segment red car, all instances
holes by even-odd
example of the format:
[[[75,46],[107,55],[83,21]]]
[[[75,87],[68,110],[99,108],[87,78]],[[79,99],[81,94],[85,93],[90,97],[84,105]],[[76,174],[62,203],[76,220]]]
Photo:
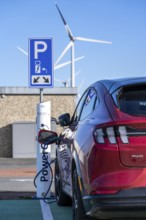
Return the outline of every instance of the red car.
[[[58,205],[68,205],[72,198],[73,214],[73,220],[84,220],[91,217],[95,219],[120,219],[137,217],[137,219],[146,217],[146,77],[131,78],[112,80],[101,80],[91,85],[84,93],[78,104],[72,117],[67,113],[59,117],[59,121],[60,125],[65,127],[64,131],[60,136],[60,142],[57,148],[56,154],[55,175],[55,186]]]

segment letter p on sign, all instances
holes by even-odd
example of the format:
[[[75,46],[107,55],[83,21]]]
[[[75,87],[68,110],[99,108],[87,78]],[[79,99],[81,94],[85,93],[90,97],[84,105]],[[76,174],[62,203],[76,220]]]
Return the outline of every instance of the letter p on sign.
[[[44,41],[34,41],[34,59],[38,59],[38,53],[42,53],[46,51],[47,49],[47,43]]]

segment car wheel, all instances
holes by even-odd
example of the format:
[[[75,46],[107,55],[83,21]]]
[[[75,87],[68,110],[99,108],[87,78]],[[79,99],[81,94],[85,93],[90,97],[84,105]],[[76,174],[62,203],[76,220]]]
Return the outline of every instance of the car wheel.
[[[86,220],[88,219],[86,215],[85,216],[85,212],[82,200],[80,191],[79,186],[77,174],[76,168],[73,172],[73,184],[72,182],[73,190],[72,206],[73,208],[73,220]]]
[[[58,161],[56,158],[55,165],[55,188],[56,200],[58,205],[63,206],[71,205],[71,198],[64,193],[62,189],[62,183],[60,173],[58,162]]]

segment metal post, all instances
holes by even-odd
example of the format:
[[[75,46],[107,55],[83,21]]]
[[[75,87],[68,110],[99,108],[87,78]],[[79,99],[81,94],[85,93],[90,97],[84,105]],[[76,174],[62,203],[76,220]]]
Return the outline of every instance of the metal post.
[[[43,89],[41,87],[40,92],[40,103],[44,102],[43,101]]]

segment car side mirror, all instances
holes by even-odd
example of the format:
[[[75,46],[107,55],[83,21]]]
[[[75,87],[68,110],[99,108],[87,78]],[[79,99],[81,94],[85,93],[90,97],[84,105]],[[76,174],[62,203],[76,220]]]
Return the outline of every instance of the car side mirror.
[[[55,142],[59,139],[57,133],[52,131],[46,130],[40,130],[38,134],[38,142],[42,144],[48,144],[46,145],[50,144],[57,143]]]
[[[66,113],[58,117],[59,124],[62,126],[69,126],[70,124],[70,114],[68,113]]]

